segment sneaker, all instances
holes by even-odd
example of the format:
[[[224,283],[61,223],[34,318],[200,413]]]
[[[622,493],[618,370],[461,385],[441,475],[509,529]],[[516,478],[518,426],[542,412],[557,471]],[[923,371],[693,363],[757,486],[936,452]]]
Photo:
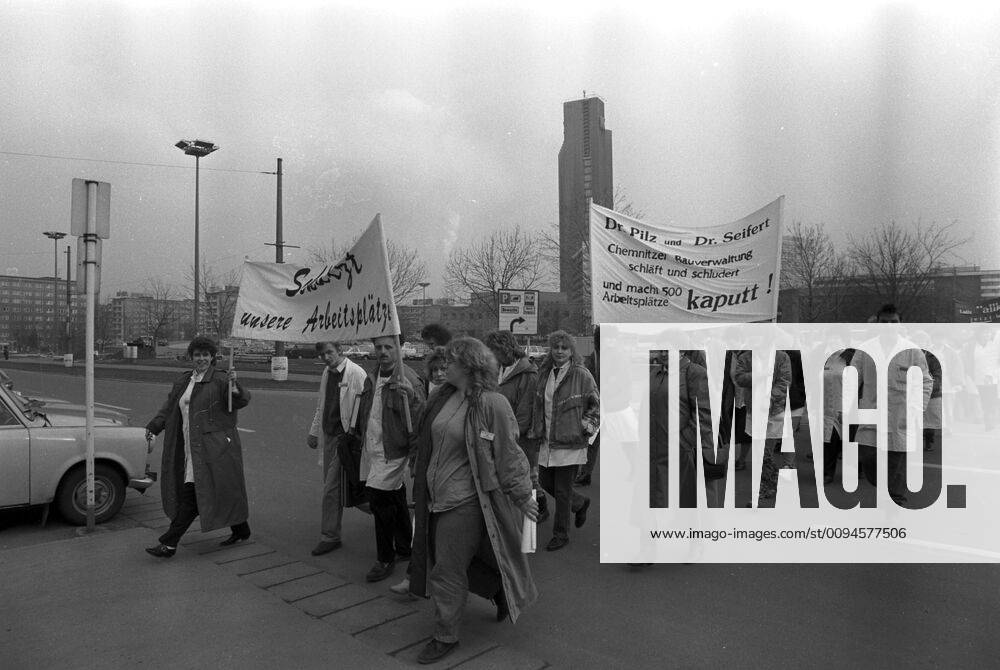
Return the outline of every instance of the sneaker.
[[[366,575],[366,582],[377,582],[386,579],[393,573],[394,567],[394,562],[376,562]]]

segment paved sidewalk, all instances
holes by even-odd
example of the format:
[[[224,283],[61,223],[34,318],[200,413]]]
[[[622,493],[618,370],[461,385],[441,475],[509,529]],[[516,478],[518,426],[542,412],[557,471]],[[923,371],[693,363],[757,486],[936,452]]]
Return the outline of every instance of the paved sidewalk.
[[[385,585],[356,584],[256,541],[225,548],[217,544],[228,535],[228,529],[207,534],[188,532],[173,559],[154,559],[141,549],[155,542],[156,530],[168,525],[158,498],[131,496],[121,514],[141,526],[124,530],[101,530],[72,539],[0,551],[0,603],[0,644],[4,668],[115,667],[138,665],[153,668],[325,668],[336,667],[383,668],[412,667],[432,628],[430,606],[426,601],[406,601],[385,594]],[[481,629],[434,668],[540,670],[549,664],[496,643]]]

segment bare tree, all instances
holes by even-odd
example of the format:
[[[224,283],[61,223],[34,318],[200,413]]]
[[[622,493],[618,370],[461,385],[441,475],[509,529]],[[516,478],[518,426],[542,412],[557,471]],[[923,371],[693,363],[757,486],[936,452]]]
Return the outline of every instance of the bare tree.
[[[509,229],[496,230],[487,238],[452,251],[444,269],[444,282],[447,293],[459,300],[468,295],[473,305],[480,305],[496,314],[498,307],[498,290],[502,288],[523,289],[536,289],[546,273],[538,239],[517,226]]]
[[[849,254],[855,280],[862,288],[875,294],[882,303],[893,303],[904,313],[915,307],[926,295],[936,273],[950,257],[954,257],[954,250],[970,240],[956,237],[954,230],[955,223],[943,225],[933,223],[926,225],[918,222],[908,228],[892,221],[874,228],[863,238],[849,240]]]
[[[781,289],[793,289],[799,293],[799,322],[829,321],[835,320],[846,297],[845,276],[847,272],[845,257],[837,251],[822,225],[806,225],[796,221],[788,230],[782,242]]]
[[[242,274],[242,267],[234,268],[227,271],[220,271],[204,263],[200,276],[203,291],[201,299],[206,308],[202,318],[202,326],[205,332],[213,334],[218,338],[226,337],[230,333]]]
[[[539,252],[548,271],[545,279],[545,283],[558,286],[560,282],[560,260],[561,256],[560,233],[558,222],[551,222],[538,236]],[[643,219],[646,215],[645,211],[636,206],[631,200],[624,188],[617,185],[614,190],[614,203],[612,209],[617,212],[636,219]],[[571,253],[581,261],[579,265],[579,275],[573,278],[578,282],[582,281],[589,287],[589,235],[586,236],[581,249],[574,249]],[[568,290],[568,287],[560,287],[561,290]]]
[[[161,335],[168,330],[169,324],[176,319],[181,303],[175,297],[175,292],[172,286],[166,283],[161,279],[155,277],[147,279],[145,287],[149,297],[143,301],[141,307],[141,318],[146,330],[145,334],[151,336],[153,352],[155,357],[157,345]]]
[[[386,249],[394,301],[398,305],[417,292],[421,283],[426,281],[428,271],[426,265],[416,250],[405,247],[388,238],[386,238]],[[327,246],[311,247],[307,250],[311,261],[326,264],[333,264],[342,260],[347,252],[358,241],[356,236],[350,243],[338,245],[334,239]]]

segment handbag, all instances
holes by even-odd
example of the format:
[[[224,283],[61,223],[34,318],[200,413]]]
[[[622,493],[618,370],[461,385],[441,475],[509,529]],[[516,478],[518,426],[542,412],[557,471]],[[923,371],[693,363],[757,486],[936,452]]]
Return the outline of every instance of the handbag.
[[[706,479],[710,480],[721,479],[725,477],[727,469],[729,456],[729,445],[719,445],[717,448],[715,463],[709,460],[711,451],[705,448],[702,449],[703,459],[703,466]]]

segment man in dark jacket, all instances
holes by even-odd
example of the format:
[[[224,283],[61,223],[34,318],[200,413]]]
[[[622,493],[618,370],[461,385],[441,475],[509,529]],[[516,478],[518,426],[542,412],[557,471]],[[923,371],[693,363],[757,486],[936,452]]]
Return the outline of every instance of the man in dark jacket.
[[[484,342],[496,357],[499,367],[499,381],[498,390],[507,400],[514,411],[518,423],[519,433],[517,440],[520,447],[528,459],[533,489],[537,492],[537,499],[539,507],[539,522],[548,518],[547,501],[538,482],[538,441],[527,437],[531,427],[533,402],[538,371],[536,366],[529,360],[523,348],[519,346],[511,332],[497,330],[487,334]]]
[[[406,488],[403,478],[408,458],[414,445],[415,429],[425,398],[422,382],[416,372],[398,362],[397,340],[394,336],[372,338],[378,366],[366,379],[360,403],[358,431],[362,439],[360,478],[366,482],[365,490],[375,522],[377,560],[366,576],[368,582],[380,581],[392,575],[396,557],[408,560],[411,552],[412,530],[407,504]]]

